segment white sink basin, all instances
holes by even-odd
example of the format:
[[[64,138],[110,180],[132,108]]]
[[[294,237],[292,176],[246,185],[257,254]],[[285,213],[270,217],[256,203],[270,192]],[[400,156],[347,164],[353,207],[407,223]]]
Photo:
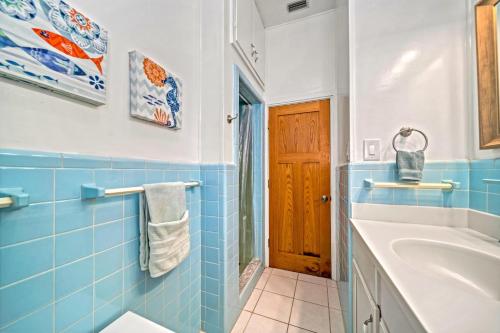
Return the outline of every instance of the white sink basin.
[[[397,255],[407,264],[413,268],[441,279],[446,279],[450,283],[459,284],[459,287],[467,289],[473,292],[481,294],[496,301],[500,302],[500,258],[495,256],[491,255],[468,248],[447,243],[422,239],[416,239],[407,238],[403,239],[398,239],[392,242],[392,248]]]

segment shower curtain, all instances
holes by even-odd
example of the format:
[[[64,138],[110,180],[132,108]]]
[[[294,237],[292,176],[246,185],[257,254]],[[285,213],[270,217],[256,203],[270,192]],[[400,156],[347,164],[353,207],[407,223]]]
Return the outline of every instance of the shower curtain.
[[[254,255],[254,233],[253,210],[253,205],[252,148],[252,106],[244,104],[240,106],[239,125],[239,269],[240,275],[252,259]]]

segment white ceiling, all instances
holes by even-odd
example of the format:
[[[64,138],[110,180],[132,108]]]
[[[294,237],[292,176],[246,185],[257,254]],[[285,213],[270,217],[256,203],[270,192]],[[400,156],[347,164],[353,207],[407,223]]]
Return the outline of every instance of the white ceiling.
[[[308,0],[309,4],[308,8],[295,11],[296,12],[288,13],[287,6],[288,3],[294,2],[297,0],[255,0],[263,20],[265,27],[269,27],[312,15],[335,8],[337,0]]]

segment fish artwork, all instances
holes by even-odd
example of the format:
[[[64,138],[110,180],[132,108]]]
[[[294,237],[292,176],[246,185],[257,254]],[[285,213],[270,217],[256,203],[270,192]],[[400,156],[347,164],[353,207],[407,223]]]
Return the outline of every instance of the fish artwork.
[[[49,82],[51,81],[56,83],[60,82],[58,80],[46,75],[44,75],[41,77],[45,80],[49,81]]]
[[[24,74],[28,76],[36,78],[41,79],[41,76],[29,71],[23,71]]]
[[[68,75],[81,76],[85,76],[86,72],[76,64],[67,58],[59,54],[52,51],[46,49],[40,48],[25,47],[18,45],[7,36],[4,31],[0,29],[0,48],[4,48],[8,47],[20,49],[46,67],[57,72]]]
[[[6,60],[7,63],[14,66],[24,69],[25,67],[25,65],[20,64],[15,61],[11,60]]]
[[[71,56],[75,58],[83,59],[92,61],[95,65],[102,76],[103,71],[101,63],[104,59],[102,55],[96,58],[92,58],[81,48],[76,44],[65,37],[56,33],[50,31],[37,28],[32,28],[33,31],[41,38],[50,45],[67,55]]]
[[[4,67],[8,69],[10,68],[10,65],[8,64],[6,64],[2,62],[0,62],[0,67]]]

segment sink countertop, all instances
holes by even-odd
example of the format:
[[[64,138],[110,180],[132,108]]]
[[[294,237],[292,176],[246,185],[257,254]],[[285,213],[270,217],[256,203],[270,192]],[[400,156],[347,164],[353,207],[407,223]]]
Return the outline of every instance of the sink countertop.
[[[404,238],[411,239],[422,239],[448,243],[453,245],[465,247],[500,258],[500,244],[497,240],[467,228],[457,228],[438,226],[351,219],[353,225],[364,241],[380,266],[391,281],[421,324],[427,331],[432,333],[461,332],[466,333],[485,332],[500,333],[500,302],[486,296],[471,291],[466,288],[457,288],[456,284],[450,283],[449,279],[437,277],[410,266],[397,255],[392,247],[393,241]]]

